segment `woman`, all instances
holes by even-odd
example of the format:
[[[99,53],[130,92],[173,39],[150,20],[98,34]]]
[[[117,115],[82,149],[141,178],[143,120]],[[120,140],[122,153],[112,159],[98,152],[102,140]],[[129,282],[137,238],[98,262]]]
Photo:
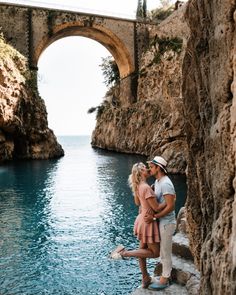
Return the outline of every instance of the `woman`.
[[[127,257],[136,257],[139,259],[139,263],[140,269],[142,273],[142,287],[147,288],[151,282],[151,278],[147,271],[146,262],[146,258],[155,258],[159,257],[160,247],[160,240],[159,235],[158,224],[155,219],[150,223],[145,223],[144,218],[145,214],[153,214],[158,211],[162,210],[165,206],[165,204],[158,205],[155,195],[151,187],[147,184],[146,180],[149,175],[149,171],[143,163],[137,163],[133,165],[131,174],[129,177],[129,183],[134,195],[134,200],[136,205],[140,207],[139,214],[136,219],[134,225],[134,232],[140,242],[139,249],[129,251],[119,246],[111,255],[112,258]]]

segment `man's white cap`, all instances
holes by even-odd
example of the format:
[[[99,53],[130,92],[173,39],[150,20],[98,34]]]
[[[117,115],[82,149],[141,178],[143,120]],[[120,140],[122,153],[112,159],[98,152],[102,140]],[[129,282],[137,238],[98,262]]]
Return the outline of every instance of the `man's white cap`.
[[[166,168],[167,164],[167,162],[164,158],[159,156],[155,156],[153,160],[149,161],[148,162],[148,163],[152,163],[159,166],[164,170],[166,174],[168,173]]]

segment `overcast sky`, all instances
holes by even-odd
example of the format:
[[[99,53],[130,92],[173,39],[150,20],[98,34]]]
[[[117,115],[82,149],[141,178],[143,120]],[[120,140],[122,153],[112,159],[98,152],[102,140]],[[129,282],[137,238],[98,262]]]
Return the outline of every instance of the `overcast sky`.
[[[39,73],[39,91],[46,104],[48,115],[49,127],[54,131],[56,135],[90,135],[95,126],[95,114],[87,114],[87,111],[90,107],[97,106],[101,103],[107,90],[104,82],[100,66],[103,58],[111,54],[101,45],[97,42],[87,38],[81,37],[68,37],[59,40],[50,45],[41,55],[38,63]],[[55,5],[68,9],[74,8],[79,11],[95,12],[107,15],[116,15],[122,17],[134,18],[135,16],[138,0],[67,0],[63,1],[49,0],[44,1],[24,0],[7,1],[11,2],[52,7]],[[149,11],[161,5],[158,0],[147,0],[147,7]]]

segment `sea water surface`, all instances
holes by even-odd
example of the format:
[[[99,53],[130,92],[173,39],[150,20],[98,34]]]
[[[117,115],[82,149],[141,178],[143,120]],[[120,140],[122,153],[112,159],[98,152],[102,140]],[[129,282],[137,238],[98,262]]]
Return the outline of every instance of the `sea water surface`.
[[[133,234],[133,224],[138,211],[133,201],[133,196],[127,183],[127,179],[133,164],[139,161],[145,161],[146,157],[110,152],[91,148],[89,137],[79,136],[75,137],[57,137],[65,151],[65,156],[57,160],[35,161],[21,161],[0,165],[0,294],[17,295],[71,294],[88,295],[128,295],[141,284],[141,277],[138,265],[138,260],[134,259],[115,261],[108,259],[108,254],[117,244],[123,244],[130,249],[138,247],[138,243]],[[171,176],[177,191],[177,210],[184,205],[186,192],[186,185],[185,176]],[[149,258],[148,267],[152,273],[157,260]]]

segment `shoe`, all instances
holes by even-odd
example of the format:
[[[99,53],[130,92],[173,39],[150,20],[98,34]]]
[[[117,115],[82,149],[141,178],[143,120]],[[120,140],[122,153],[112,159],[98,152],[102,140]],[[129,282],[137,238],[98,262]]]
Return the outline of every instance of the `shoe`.
[[[151,282],[154,283],[158,282],[160,280],[160,276],[151,276]]]
[[[123,259],[122,255],[119,253],[126,248],[122,245],[118,245],[109,255],[109,258],[116,260]]]
[[[161,284],[160,281],[156,281],[156,282],[151,283],[148,287],[149,290],[158,291],[158,290],[162,290],[170,286],[169,280],[166,284]]]

